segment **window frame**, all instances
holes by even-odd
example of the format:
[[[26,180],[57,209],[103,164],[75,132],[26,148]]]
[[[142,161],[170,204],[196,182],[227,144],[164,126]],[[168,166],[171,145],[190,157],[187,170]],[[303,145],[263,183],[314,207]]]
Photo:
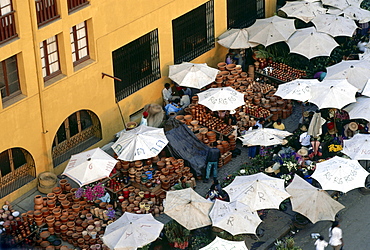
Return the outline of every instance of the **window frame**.
[[[214,0],[211,0],[188,12],[177,18],[172,20],[173,47],[174,61],[176,65],[183,62],[189,62],[201,55],[214,48],[215,47],[214,16]],[[206,30],[199,30],[196,35],[193,33],[189,32],[189,36],[184,36],[180,38],[178,36],[185,34],[185,31],[194,29],[193,27],[193,23],[188,22],[188,20],[195,20],[194,16],[199,17],[198,13],[202,11],[204,10],[204,24],[202,24]],[[190,45],[194,48],[186,48],[187,45]],[[199,40],[199,39],[203,34],[203,39]],[[201,27],[199,24],[196,26]],[[202,40],[206,40],[203,43]]]
[[[114,80],[115,93],[115,98],[117,102],[125,98],[155,81],[161,78],[159,48],[158,28],[147,33],[133,41],[117,49],[112,52],[112,60],[114,76],[122,80],[123,81]]]
[[[41,49],[41,45],[40,47],[40,52],[42,48],[43,50],[44,56],[42,57],[40,53],[41,62],[42,61],[44,57],[45,61],[46,76],[43,75],[44,83],[45,82],[60,74],[61,74],[61,70],[60,59],[58,41],[58,37],[59,36],[55,35],[55,42],[56,50],[51,52],[50,54],[47,48],[49,44],[47,44],[47,40],[53,37],[51,37],[41,42],[43,44]],[[57,54],[58,59],[57,62],[58,66],[58,70],[52,73],[50,73],[50,68],[49,55],[53,53],[56,52]],[[44,67],[42,67],[42,75],[43,73],[43,71]]]
[[[265,18],[265,0],[227,0],[227,25],[228,29],[237,29],[246,28],[250,26],[259,18]],[[256,10],[251,9],[251,10],[247,9],[252,7]],[[244,16],[244,19],[239,18]],[[240,16],[237,15],[240,14]]]
[[[15,55],[13,56],[8,58],[0,62],[2,66],[3,71],[5,88],[6,92],[6,96],[4,97],[2,97],[3,102],[4,102],[16,96],[21,94],[21,88],[19,80],[20,80],[19,76],[19,72],[17,56]],[[9,87],[9,83],[8,76],[9,72],[7,70],[6,61],[11,58],[12,58],[14,57],[15,62],[17,71],[16,74],[17,74],[18,90],[17,90],[12,93],[10,93]]]
[[[77,37],[77,31],[78,31],[76,27],[78,24],[74,25],[76,26],[71,27],[72,31],[71,33],[70,31],[70,39],[72,34],[73,40],[72,42],[71,40],[71,44],[74,48],[74,52],[72,52],[72,55],[75,54],[76,60],[77,61],[73,61],[73,64],[75,66],[89,59],[90,59],[89,40],[88,36],[87,23],[86,21],[82,22],[83,23],[84,23],[83,29],[85,30],[85,35],[83,38],[79,39]],[[84,37],[86,40],[86,46],[81,48],[78,48],[78,41],[82,40]],[[79,54],[78,52],[86,47],[87,53],[87,55],[81,58],[79,58]],[[73,56],[72,59],[73,60]]]

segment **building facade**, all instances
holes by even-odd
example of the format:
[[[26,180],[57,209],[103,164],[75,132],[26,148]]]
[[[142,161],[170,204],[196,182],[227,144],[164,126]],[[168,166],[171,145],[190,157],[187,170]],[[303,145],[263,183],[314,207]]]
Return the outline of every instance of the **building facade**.
[[[123,129],[125,123],[136,119],[145,105],[151,103],[162,103],[161,91],[165,82],[169,82],[168,75],[168,66],[186,61],[206,63],[212,67],[224,60],[227,50],[217,44],[216,37],[230,28],[240,28],[249,26],[257,19],[272,15],[276,7],[275,1],[263,0],[159,0],[155,1],[143,0],[134,1],[96,0],[1,0],[0,5],[0,88],[1,92],[0,111],[0,200],[13,200],[36,186],[38,173],[49,171],[61,174],[71,155],[93,148],[104,145],[113,139],[115,133]]]

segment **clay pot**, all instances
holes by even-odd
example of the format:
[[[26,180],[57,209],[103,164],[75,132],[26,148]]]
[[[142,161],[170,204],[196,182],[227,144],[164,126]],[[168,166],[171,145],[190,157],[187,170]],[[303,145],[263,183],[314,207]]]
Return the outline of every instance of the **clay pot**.
[[[54,208],[56,204],[55,205],[55,200],[48,200],[47,203],[48,208]]]
[[[52,190],[53,193],[57,195],[60,195],[58,194],[62,193],[62,191],[63,191],[61,187],[54,187]]]
[[[65,200],[61,202],[61,205],[63,209],[68,209],[70,205],[70,202],[67,200]]]
[[[41,210],[43,208],[43,204],[42,203],[40,204],[35,204],[34,206],[34,210]]]
[[[44,248],[48,247],[50,244],[50,242],[48,241],[42,241],[40,244],[41,247]]]
[[[40,195],[36,195],[34,198],[34,203],[38,205],[40,204],[43,205],[43,197]]]
[[[79,204],[75,204],[73,205],[72,206],[72,210],[77,213],[79,212],[81,208]]]
[[[67,182],[64,187],[64,188],[66,192],[70,192],[70,191],[72,188],[71,184]]]
[[[40,237],[44,240],[46,240],[50,235],[51,234],[47,231],[44,231],[40,233]]]

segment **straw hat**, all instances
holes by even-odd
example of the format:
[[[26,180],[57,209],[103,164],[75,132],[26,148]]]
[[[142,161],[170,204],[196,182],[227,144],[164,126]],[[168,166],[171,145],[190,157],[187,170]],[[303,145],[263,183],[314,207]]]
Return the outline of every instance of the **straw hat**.
[[[280,172],[280,169],[274,170],[276,169],[274,169],[270,166],[271,167],[267,167],[265,170],[266,173],[275,173],[276,174]]]
[[[358,124],[356,122],[352,122],[348,124],[350,125],[348,126],[351,131],[355,131],[358,130]]]
[[[288,140],[284,139],[283,140],[281,144],[281,145],[285,146],[284,145],[288,144]]]
[[[306,148],[302,147],[302,148],[298,150],[297,154],[301,155],[302,156],[307,156],[308,154],[308,150]]]
[[[231,114],[235,114],[237,112],[235,110],[231,110],[230,113]]]
[[[305,118],[309,117],[309,111],[304,111],[303,113],[303,117],[307,117]]]

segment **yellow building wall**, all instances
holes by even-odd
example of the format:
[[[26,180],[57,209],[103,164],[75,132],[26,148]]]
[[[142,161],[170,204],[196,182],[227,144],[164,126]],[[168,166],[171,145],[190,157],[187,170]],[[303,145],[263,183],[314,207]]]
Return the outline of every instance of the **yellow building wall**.
[[[102,140],[91,148],[102,146],[112,140],[115,133],[124,128],[118,108],[115,102],[114,83],[113,79],[106,77],[102,80],[102,72],[113,75],[112,52],[151,31],[158,28],[161,74],[161,78],[119,102],[126,123],[131,115],[150,102],[162,103],[161,91],[165,82],[169,82],[168,76],[169,66],[173,65],[172,20],[207,2],[207,0],[141,0],[137,1],[95,0],[90,0],[90,5],[68,14],[66,1],[57,0],[61,18],[54,21],[40,28],[37,27],[36,12],[34,0],[26,1],[13,1],[16,14],[17,30],[20,38],[0,47],[0,61],[18,54],[20,80],[23,94],[22,99],[14,104],[6,107],[0,107],[0,152],[13,147],[20,147],[26,149],[32,156],[35,162],[38,174],[44,171],[51,171],[59,174],[63,172],[66,162],[53,169],[51,153],[53,140],[60,125],[69,116],[78,110],[85,109],[94,112],[100,120],[102,129]],[[54,83],[54,78],[45,85],[42,76],[39,43],[57,34],[62,74],[62,78]],[[77,70],[73,67],[69,34],[70,27],[87,20],[90,59],[83,68]],[[226,0],[214,0],[215,38],[227,30]],[[205,53],[192,61],[198,63],[205,63],[216,68],[217,63],[224,60],[227,50],[216,42],[215,48]],[[13,200],[36,186],[34,181],[0,200]],[[266,3],[266,10],[272,8],[270,4]]]

